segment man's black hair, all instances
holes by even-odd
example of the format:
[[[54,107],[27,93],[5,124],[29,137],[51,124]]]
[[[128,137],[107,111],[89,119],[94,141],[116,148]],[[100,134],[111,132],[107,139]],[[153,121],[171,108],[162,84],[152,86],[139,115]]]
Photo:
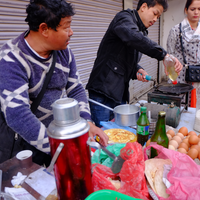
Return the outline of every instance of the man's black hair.
[[[146,3],[148,7],[148,8],[153,7],[157,4],[161,5],[163,8],[164,12],[167,11],[168,7],[168,3],[167,0],[139,0],[138,4],[137,5],[137,10],[139,10],[143,3]]]
[[[29,29],[33,31],[38,31],[40,23],[46,23],[48,27],[54,29],[56,32],[56,28],[59,24],[61,20],[61,18],[72,16],[76,13],[75,12],[71,4],[66,2],[65,0],[30,0],[30,2],[27,6],[26,10],[27,16],[25,20],[28,24],[29,25]]]

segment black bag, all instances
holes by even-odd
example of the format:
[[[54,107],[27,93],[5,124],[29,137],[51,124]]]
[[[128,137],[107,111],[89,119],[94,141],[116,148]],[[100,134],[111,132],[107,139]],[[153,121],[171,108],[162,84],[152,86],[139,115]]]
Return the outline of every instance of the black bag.
[[[1,140],[0,147],[0,163],[1,163],[13,157],[19,152],[23,150],[30,150],[33,152],[32,159],[33,162],[39,164],[37,165],[42,165],[44,164],[48,167],[51,161],[51,156],[37,149],[24,140],[20,135],[16,133],[9,127],[8,127],[3,115],[2,111],[0,114],[0,142]]]
[[[184,53],[183,47],[182,36],[181,23],[179,24],[180,34],[180,40],[183,57],[183,60],[185,65],[184,65],[186,68],[185,81],[190,82],[200,82],[200,65],[187,65],[187,64]]]
[[[185,80],[188,82],[200,82],[200,65],[190,65],[188,66],[187,67],[186,71]]]
[[[41,165],[45,164],[46,167],[48,167],[51,161],[51,156],[37,149],[24,140],[20,135],[16,133],[9,127],[8,127],[3,114],[4,113],[0,112],[0,159],[0,163],[1,163],[13,157],[19,152],[23,150],[31,150],[33,153],[32,158],[33,162],[37,163],[37,164]],[[49,81],[50,81],[51,76],[55,67],[56,57],[57,57],[57,53],[58,52],[54,51],[53,56],[53,61],[50,69],[46,76],[45,83],[44,81],[43,87],[37,98],[32,100],[33,102],[31,105],[31,111],[34,113],[36,110],[41,101]],[[0,110],[1,112],[1,108],[0,106]]]

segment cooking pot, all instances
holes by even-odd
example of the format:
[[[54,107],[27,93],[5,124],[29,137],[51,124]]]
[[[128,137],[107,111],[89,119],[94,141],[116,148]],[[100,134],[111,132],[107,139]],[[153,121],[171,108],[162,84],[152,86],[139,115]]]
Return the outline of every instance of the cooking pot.
[[[137,125],[137,121],[139,117],[140,108],[138,106],[127,104],[117,106],[113,109],[94,100],[90,99],[87,100],[89,101],[103,107],[112,111],[113,111],[115,118],[115,123],[120,126],[135,126]]]

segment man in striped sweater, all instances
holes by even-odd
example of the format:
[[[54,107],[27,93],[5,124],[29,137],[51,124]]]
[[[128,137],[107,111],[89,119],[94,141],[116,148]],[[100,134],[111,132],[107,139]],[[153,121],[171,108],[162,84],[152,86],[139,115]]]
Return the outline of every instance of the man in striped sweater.
[[[27,16],[25,20],[29,26],[29,30],[23,33],[16,38],[8,41],[0,50],[0,94],[1,110],[9,127],[21,136],[26,141],[41,151],[50,154],[50,148],[46,128],[53,119],[51,104],[56,100],[62,97],[64,93],[69,97],[77,100],[80,107],[80,116],[87,120],[91,120],[90,112],[86,94],[81,82],[76,66],[74,55],[68,45],[70,38],[73,34],[71,27],[71,23],[74,12],[72,5],[63,0],[31,0],[26,10]],[[52,54],[55,49],[57,52],[57,58],[55,68],[42,100],[36,112],[33,114],[30,109],[31,99],[37,97],[43,85],[46,75],[51,65],[53,57]],[[90,126],[89,136],[99,135],[101,144],[107,145],[108,138],[102,130],[94,125],[92,122],[88,122]]]

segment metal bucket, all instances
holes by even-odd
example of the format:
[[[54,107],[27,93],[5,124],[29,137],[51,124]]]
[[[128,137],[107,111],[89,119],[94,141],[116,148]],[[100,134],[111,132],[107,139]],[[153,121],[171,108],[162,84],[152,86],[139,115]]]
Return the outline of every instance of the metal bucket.
[[[134,105],[124,104],[126,105],[120,105],[114,108],[113,110],[115,117],[115,123],[121,126],[133,126],[137,125],[137,121],[139,117],[139,113],[140,111],[139,107]]]

